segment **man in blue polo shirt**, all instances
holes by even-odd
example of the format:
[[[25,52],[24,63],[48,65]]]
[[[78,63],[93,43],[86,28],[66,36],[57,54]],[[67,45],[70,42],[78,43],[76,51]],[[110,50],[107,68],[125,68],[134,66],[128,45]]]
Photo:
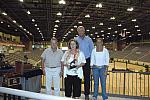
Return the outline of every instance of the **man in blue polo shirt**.
[[[88,36],[85,35],[85,28],[83,26],[79,26],[77,29],[78,34],[79,36],[75,38],[79,44],[79,48],[84,54],[86,59],[86,63],[83,67],[84,81],[84,90],[85,100],[89,100],[90,88],[90,60],[92,49],[93,51],[94,45],[92,39]]]

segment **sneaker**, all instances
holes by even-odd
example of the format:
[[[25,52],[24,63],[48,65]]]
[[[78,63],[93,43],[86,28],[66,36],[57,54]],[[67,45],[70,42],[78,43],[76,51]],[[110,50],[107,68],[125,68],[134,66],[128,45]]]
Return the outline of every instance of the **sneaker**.
[[[97,100],[97,98],[96,97],[92,97],[92,100]]]

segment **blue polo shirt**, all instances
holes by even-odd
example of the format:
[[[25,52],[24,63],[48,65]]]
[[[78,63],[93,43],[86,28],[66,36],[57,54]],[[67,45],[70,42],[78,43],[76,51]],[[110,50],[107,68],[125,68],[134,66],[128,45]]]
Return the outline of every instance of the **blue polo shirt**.
[[[92,39],[88,36],[86,36],[83,38],[79,36],[74,39],[79,43],[79,49],[83,52],[86,59],[90,57],[93,49],[94,47],[94,45]]]

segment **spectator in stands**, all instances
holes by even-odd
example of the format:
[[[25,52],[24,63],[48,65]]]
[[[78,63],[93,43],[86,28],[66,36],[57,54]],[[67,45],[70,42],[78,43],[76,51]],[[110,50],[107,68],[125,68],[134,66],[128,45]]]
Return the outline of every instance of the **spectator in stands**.
[[[62,60],[62,62],[64,66],[64,70],[65,86],[65,96],[67,97],[71,97],[72,92],[73,92],[73,96],[72,97],[76,99],[80,99],[79,98],[81,95],[81,83],[83,75],[82,65],[83,67],[86,62],[84,54],[78,49],[79,47],[78,42],[73,39],[71,39],[68,44],[68,49],[63,56],[61,62]]]
[[[109,63],[109,53],[107,49],[103,47],[103,39],[101,38],[97,38],[96,41],[96,49],[95,47],[92,51],[91,58],[91,62],[90,64],[92,68],[94,81],[94,91],[93,100],[97,100],[99,85],[99,77],[100,79],[102,90],[102,96],[103,100],[109,99],[108,98],[108,97],[106,93],[106,82],[107,70]]]
[[[79,44],[79,48],[84,54],[86,59],[86,63],[83,67],[84,81],[84,90],[85,100],[89,100],[90,88],[90,71],[91,73],[90,69],[91,71],[90,66],[90,58],[92,50],[94,47],[94,45],[92,39],[88,36],[85,35],[85,28],[83,26],[79,26],[77,29],[77,31],[79,35],[77,38],[75,38]]]
[[[24,63],[26,63],[27,65],[28,61],[28,56],[26,55],[24,55]]]
[[[52,94],[51,90],[52,82],[53,80],[54,86],[54,94],[55,96],[59,96],[60,94],[60,77],[63,71],[63,67],[61,63],[61,59],[63,55],[63,54],[62,50],[58,49],[57,44],[58,44],[57,39],[53,37],[50,42],[51,42],[51,47],[46,49],[42,54],[41,56],[42,60],[42,68],[44,75],[45,73],[46,79],[46,93],[48,94]]]

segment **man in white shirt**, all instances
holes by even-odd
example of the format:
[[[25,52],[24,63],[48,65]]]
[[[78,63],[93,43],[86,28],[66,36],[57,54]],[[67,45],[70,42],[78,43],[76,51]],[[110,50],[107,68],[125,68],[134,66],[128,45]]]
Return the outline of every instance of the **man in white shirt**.
[[[58,49],[57,46],[58,42],[57,44],[57,40],[56,38],[52,38],[51,41],[51,47],[46,49],[42,54],[41,56],[42,60],[42,68],[44,75],[45,73],[46,79],[46,93],[51,95],[52,93],[51,88],[52,84],[52,80],[54,84],[54,94],[55,96],[59,96],[60,94],[60,81],[61,73],[63,72],[63,68],[61,63],[61,59],[63,55],[63,54],[62,50]]]

